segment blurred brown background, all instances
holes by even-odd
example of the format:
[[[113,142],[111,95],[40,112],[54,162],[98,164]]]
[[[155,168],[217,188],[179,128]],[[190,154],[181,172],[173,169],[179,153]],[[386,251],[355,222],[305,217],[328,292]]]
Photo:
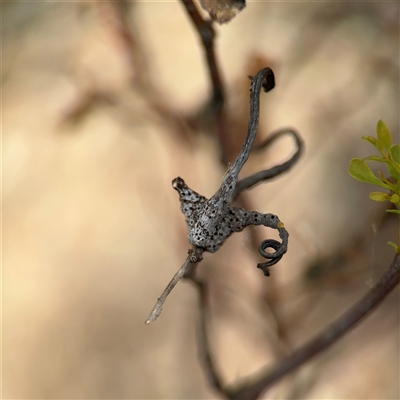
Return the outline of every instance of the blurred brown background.
[[[190,187],[208,197],[214,193],[225,171],[218,160],[218,145],[212,133],[193,129],[186,121],[206,102],[210,85],[199,41],[179,1],[125,3],[120,9],[133,38],[130,50],[123,41],[118,13],[110,3],[82,2],[2,2],[3,25],[2,90],[3,165],[3,364],[3,398],[63,398],[186,399],[215,398],[198,363],[196,344],[197,298],[193,287],[181,281],[167,300],[159,320],[148,327],[143,323],[164,287],[186,257],[186,227],[171,180],[181,175]],[[280,179],[252,190],[251,199],[257,211],[277,213],[291,234],[289,252],[266,279],[255,267],[260,257],[251,250],[249,232],[234,235],[217,254],[208,255],[200,267],[212,283],[212,347],[227,382],[232,382],[273,363],[302,343],[343,312],[377,280],[394,255],[386,240],[397,240],[398,226],[395,217],[384,217],[384,206],[367,199],[372,188],[351,179],[346,172],[350,158],[371,155],[374,150],[359,137],[374,134],[377,121],[383,119],[398,140],[399,122],[399,3],[319,2],[251,2],[231,23],[217,28],[216,50],[223,74],[232,126],[245,128],[247,121],[248,77],[265,61],[275,70],[277,87],[262,98],[260,136],[280,126],[294,126],[306,141],[306,154],[292,171]],[[370,318],[324,354],[265,393],[265,398],[366,399],[399,399],[399,293],[397,289]],[[294,151],[292,142],[285,138],[266,154],[248,162],[245,173],[282,161]],[[273,302],[277,316],[267,306]],[[241,137],[232,145],[241,146]]]

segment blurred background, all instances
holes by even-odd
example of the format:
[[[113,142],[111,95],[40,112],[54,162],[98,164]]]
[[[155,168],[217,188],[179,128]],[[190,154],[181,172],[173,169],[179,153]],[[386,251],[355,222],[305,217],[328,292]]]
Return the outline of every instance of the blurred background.
[[[209,198],[217,189],[226,170],[219,161],[220,149],[205,107],[211,88],[200,41],[179,1],[142,1],[125,3],[89,2],[2,2],[2,34],[3,256],[2,357],[4,398],[34,398],[215,399],[197,359],[196,334],[198,310],[196,291],[188,282],[180,282],[168,298],[159,319],[149,327],[143,323],[166,284],[187,257],[186,226],[171,180],[180,175],[193,189]],[[290,233],[289,251],[266,279],[256,265],[263,260],[253,251],[249,232],[233,235],[218,253],[207,255],[198,270],[210,283],[211,320],[209,326],[213,352],[226,383],[232,383],[280,360],[336,318],[367,291],[389,265],[394,251],[385,242],[398,239],[398,222],[394,215],[385,215],[385,205],[370,201],[367,194],[375,189],[351,179],[346,170],[350,159],[374,154],[374,149],[359,138],[363,135],[374,135],[377,121],[382,118],[398,141],[399,123],[399,2],[258,2],[248,1],[247,7],[229,24],[216,27],[216,52],[226,90],[231,161],[235,157],[245,135],[248,115],[248,77],[263,66],[273,67],[277,88],[262,97],[259,137],[279,127],[292,126],[299,131],[306,144],[305,154],[296,167],[279,179],[253,189],[247,197],[254,210],[278,214]],[[388,297],[378,310],[329,350],[266,392],[265,398],[366,399],[399,399],[399,289]],[[287,159],[295,149],[290,138],[284,138],[265,153],[254,156],[244,168],[243,176]],[[262,239],[274,234],[258,227]]]

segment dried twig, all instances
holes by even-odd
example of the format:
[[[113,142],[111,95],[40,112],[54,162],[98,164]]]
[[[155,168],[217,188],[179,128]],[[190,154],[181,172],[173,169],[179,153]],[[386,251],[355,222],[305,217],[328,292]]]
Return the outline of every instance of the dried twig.
[[[188,255],[184,263],[171,280],[156,303],[148,317],[145,324],[149,324],[157,319],[160,314],[162,310],[162,307],[167,297],[172,290],[179,281],[190,268],[193,267],[202,260],[203,249],[196,248],[188,250]]]
[[[275,214],[263,214],[241,208],[234,207],[229,204],[233,195],[240,171],[250,155],[257,134],[259,115],[259,98],[262,87],[267,92],[275,86],[274,75],[270,68],[263,68],[253,79],[250,88],[250,115],[247,136],[240,152],[235,161],[228,170],[217,192],[209,200],[190,189],[180,177],[173,180],[172,184],[174,189],[178,191],[181,204],[181,209],[186,218],[188,233],[188,241],[193,247],[187,260],[164,291],[146,322],[148,324],[156,319],[160,313],[162,305],[172,289],[189,268],[191,262],[198,262],[202,255],[203,250],[214,253],[222,246],[227,238],[234,232],[238,232],[250,225],[263,225],[278,230],[282,243],[272,239],[268,239],[261,242],[258,249],[261,256],[269,261],[258,264],[258,268],[263,269],[264,275],[269,276],[269,267],[277,263],[287,251],[288,237],[289,235],[283,224]],[[200,257],[194,257],[194,261],[190,261],[190,254],[200,255]],[[267,247],[276,250],[271,253],[266,252]]]

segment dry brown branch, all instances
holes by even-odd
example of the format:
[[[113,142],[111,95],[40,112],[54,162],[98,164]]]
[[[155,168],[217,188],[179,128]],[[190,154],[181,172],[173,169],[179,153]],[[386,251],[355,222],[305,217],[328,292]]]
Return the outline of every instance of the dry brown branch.
[[[345,334],[355,327],[358,322],[372,312],[400,282],[400,256],[397,255],[390,266],[371,290],[335,321],[307,343],[296,350],[296,351],[273,367],[262,371],[239,386],[239,388],[229,390],[229,398],[233,400],[246,399],[250,400],[260,398],[258,397],[275,383],[307,362],[315,356],[324,351],[335,343]],[[246,383],[250,381],[255,382],[250,385]]]

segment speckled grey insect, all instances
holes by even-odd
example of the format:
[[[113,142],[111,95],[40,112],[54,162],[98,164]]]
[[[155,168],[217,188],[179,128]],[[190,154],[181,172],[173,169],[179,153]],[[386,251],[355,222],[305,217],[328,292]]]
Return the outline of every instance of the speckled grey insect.
[[[178,191],[180,197],[181,209],[186,218],[186,222],[188,227],[188,239],[189,243],[212,253],[216,252],[230,235],[235,232],[239,232],[249,225],[263,225],[277,229],[278,225],[283,226],[275,215],[271,214],[262,214],[254,211],[250,212],[243,208],[234,207],[223,201],[221,208],[215,207],[215,198],[208,199],[192,190],[187,186],[182,178],[179,177],[174,179],[172,183],[174,188]]]
[[[235,191],[239,173],[250,154],[258,128],[259,98],[262,86],[266,92],[274,88],[274,76],[271,68],[264,68],[253,78],[250,90],[250,117],[247,137],[239,154],[235,161],[228,170],[217,192],[209,200],[188,187],[182,178],[175,178],[172,182],[173,188],[179,192],[182,212],[185,216],[188,229],[188,241],[192,245],[212,253],[216,252],[233,232],[239,232],[249,225],[262,225],[278,230],[283,243],[271,239],[265,240],[260,245],[259,250],[261,255],[270,260],[257,266],[263,270],[265,275],[269,275],[268,267],[279,261],[287,249],[288,234],[279,218],[273,214],[264,214],[235,207],[230,204]],[[269,246],[276,251],[272,253],[264,252]]]

